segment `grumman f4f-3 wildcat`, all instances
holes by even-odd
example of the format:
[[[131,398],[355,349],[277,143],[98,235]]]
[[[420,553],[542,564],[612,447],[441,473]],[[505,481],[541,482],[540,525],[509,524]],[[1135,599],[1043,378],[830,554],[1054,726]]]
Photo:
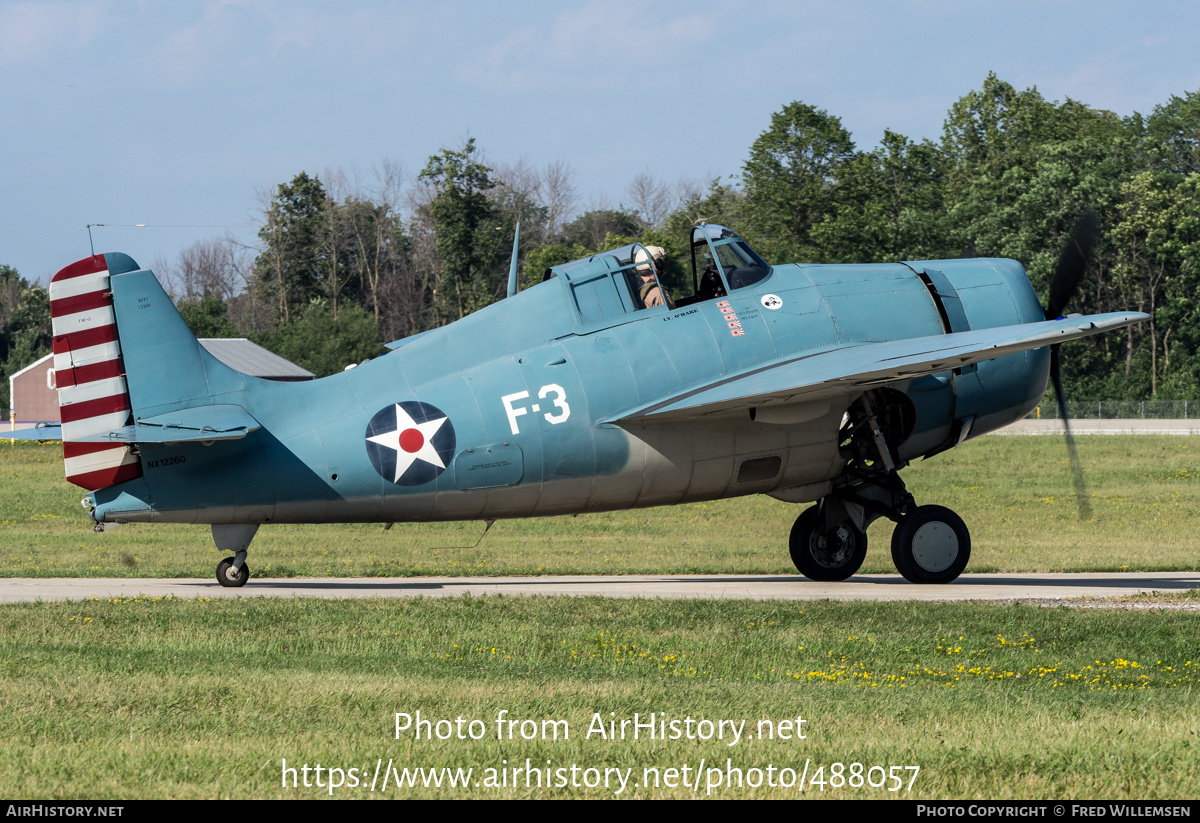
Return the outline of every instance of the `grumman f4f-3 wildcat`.
[[[671,299],[657,279],[660,250],[635,244],[551,268],[541,283],[517,292],[515,245],[507,298],[449,325],[390,344],[388,354],[310,383],[282,383],[252,378],[221,363],[199,345],[155,277],[124,254],[93,255],[60,271],[50,283],[56,374],[67,480],[89,490],[83,501],[94,523],[161,522],[210,524],[217,547],[232,553],[216,567],[220,584],[241,587],[251,575],[246,552],[260,524],[514,519],[668,505],[759,493],[805,505],[790,534],[790,554],[801,573],[814,580],[842,580],[857,572],[865,557],[867,525],[881,515],[896,522],[891,548],[896,569],[911,582],[953,581],[968,563],[971,539],[962,518],[940,505],[917,505],[899,477],[900,469],[1024,417],[1041,401],[1060,343],[1145,320],[1138,312],[1059,317],[1085,266],[1088,240],[1071,239],[1044,310],[1019,262],[973,259],[854,265],[769,265],[734,231],[702,224],[691,233],[692,294]]]

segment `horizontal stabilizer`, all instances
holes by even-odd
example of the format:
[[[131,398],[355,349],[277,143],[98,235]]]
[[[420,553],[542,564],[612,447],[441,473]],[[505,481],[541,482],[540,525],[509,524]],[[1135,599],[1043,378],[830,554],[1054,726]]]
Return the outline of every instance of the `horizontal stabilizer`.
[[[3,439],[30,441],[60,441],[62,429],[59,423],[46,423],[33,427],[9,432]]]
[[[1127,312],[1087,316],[1077,316],[1049,321],[909,339],[844,346],[816,353],[800,355],[726,376],[712,383],[630,410],[604,422],[639,419],[679,419],[744,409],[769,403],[773,405],[812,400],[961,367],[1028,350],[1042,348],[1144,321],[1150,317],[1143,313]]]
[[[117,442],[126,443],[170,443],[177,442],[230,440],[244,438],[247,434],[260,428],[260,424],[238,405],[210,405],[185,409],[136,420],[134,424],[78,438],[76,442],[91,443]]]

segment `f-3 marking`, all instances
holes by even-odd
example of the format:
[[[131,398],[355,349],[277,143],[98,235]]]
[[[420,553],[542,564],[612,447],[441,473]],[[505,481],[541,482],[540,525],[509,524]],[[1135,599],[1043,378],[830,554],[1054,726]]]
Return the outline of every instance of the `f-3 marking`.
[[[565,390],[557,384],[547,384],[540,388],[537,395],[538,399],[546,399],[548,395],[554,395],[551,399],[554,408],[560,409],[557,413],[552,411],[542,414],[546,421],[555,425],[566,421],[570,415],[570,408],[566,400]],[[527,390],[500,397],[506,412],[512,434],[519,434],[518,418],[531,412],[536,413],[541,412],[541,404],[532,404],[531,408],[515,405],[516,401],[531,397]]]

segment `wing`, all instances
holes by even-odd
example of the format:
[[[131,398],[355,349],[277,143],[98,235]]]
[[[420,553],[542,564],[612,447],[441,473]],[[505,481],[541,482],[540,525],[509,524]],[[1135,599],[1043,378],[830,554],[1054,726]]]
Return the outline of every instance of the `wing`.
[[[779,404],[819,399],[867,387],[935,373],[1096,334],[1147,320],[1148,314],[1127,312],[1065,318],[1057,320],[878,343],[855,344],[815,353],[789,357],[761,366],[724,376],[718,380],[629,410],[603,422],[611,423],[639,419],[681,419],[737,410],[768,403]]]

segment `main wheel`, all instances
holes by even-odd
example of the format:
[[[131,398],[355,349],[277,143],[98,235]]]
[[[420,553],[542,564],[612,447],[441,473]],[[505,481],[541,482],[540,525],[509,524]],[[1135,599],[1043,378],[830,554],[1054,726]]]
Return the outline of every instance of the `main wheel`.
[[[909,581],[915,583],[948,583],[956,579],[964,570],[969,560],[971,544],[969,532],[964,522],[956,513],[942,506],[930,505],[917,508],[900,520],[892,535],[892,557],[897,570]]]
[[[825,519],[818,506],[807,509],[798,517],[791,532],[789,546],[791,557],[798,570],[809,579],[817,581],[839,581],[847,579],[861,568],[867,549],[867,539],[864,533],[848,521],[841,522],[828,534],[825,530]]]
[[[234,569],[234,558],[225,558],[218,563],[216,571],[216,579],[222,587],[239,587],[244,586],[250,576],[250,569],[244,563],[240,570]]]

